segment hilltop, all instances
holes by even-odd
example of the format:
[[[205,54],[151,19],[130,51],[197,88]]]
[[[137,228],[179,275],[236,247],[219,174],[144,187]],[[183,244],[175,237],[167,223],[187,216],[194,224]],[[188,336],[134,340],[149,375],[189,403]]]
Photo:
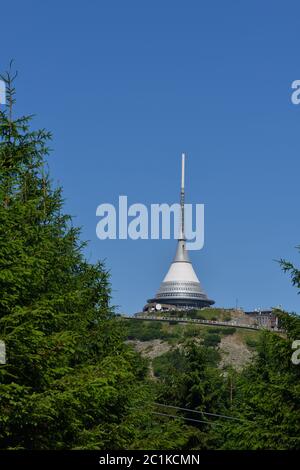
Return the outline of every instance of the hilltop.
[[[238,324],[248,325],[250,326],[255,324],[255,320],[248,315],[241,309],[236,309],[214,308],[209,307],[207,308],[198,309],[180,310],[175,309],[166,311],[155,311],[146,313],[144,312],[138,312],[133,316],[138,317],[147,315],[149,316],[154,315],[157,317],[166,317],[182,318],[204,320],[216,321],[223,322],[235,322]]]

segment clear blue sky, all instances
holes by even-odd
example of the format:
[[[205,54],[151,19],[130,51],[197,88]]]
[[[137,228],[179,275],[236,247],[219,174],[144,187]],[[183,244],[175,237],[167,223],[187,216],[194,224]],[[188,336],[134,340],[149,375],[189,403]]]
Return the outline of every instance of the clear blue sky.
[[[37,114],[33,125],[49,128],[54,134],[50,164],[53,179],[63,185],[67,211],[75,216],[75,223],[82,226],[83,238],[91,241],[86,253],[89,260],[104,259],[111,272],[114,304],[120,305],[120,311],[135,312],[156,292],[175,251],[175,241],[101,241],[96,238],[96,206],[103,202],[116,202],[119,194],[127,194],[131,203],[177,202],[180,178],[180,152],[187,151],[187,202],[204,202],[206,209],[205,248],[192,254],[194,266],[207,293],[220,306],[231,307],[237,302],[246,309],[281,305],[286,309],[299,312],[300,296],[274,260],[283,257],[300,264],[295,246],[300,244],[299,189],[300,161],[300,108],[291,103],[291,82],[300,78],[300,4],[295,1],[141,1],[16,1],[1,3],[1,47],[0,66],[3,71],[13,57],[18,71],[18,112]]]

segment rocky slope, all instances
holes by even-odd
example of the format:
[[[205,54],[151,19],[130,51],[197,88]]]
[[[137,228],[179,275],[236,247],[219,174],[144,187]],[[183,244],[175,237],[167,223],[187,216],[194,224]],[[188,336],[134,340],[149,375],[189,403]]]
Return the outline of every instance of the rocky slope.
[[[127,329],[128,343],[132,344],[137,351],[150,360],[150,366],[154,359],[177,348],[181,348],[185,341],[196,341],[216,350],[219,355],[219,367],[225,370],[229,366],[237,370],[241,370],[251,359],[255,353],[255,348],[260,332],[256,331],[229,327],[207,326],[199,324],[181,324],[183,323],[172,324],[155,321],[125,320],[125,325]],[[214,309],[214,317],[216,317],[216,309]],[[156,375],[153,369],[151,375]],[[222,317],[225,315],[222,310]]]

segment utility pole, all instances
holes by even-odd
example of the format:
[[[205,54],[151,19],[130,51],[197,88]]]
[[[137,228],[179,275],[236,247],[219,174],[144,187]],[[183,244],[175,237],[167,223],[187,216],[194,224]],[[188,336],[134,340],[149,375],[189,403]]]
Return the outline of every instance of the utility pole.
[[[1,340],[0,341],[0,364],[6,364],[6,349],[5,342]]]

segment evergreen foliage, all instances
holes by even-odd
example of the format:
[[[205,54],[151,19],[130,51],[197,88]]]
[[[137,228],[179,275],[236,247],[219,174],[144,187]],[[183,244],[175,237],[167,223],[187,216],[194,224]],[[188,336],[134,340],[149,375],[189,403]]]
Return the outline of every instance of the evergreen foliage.
[[[237,377],[233,402],[230,412],[241,419],[234,426],[230,425],[224,426],[223,433],[223,448],[230,449],[300,449],[300,368],[291,362],[292,349],[290,340],[265,331],[258,346],[258,354],[254,362],[249,366]],[[289,335],[294,335],[294,331],[288,331]]]
[[[53,188],[46,168],[46,158],[49,152],[48,145],[51,135],[44,129],[36,131],[30,130],[31,117],[25,116],[15,119],[12,115],[15,94],[11,74],[1,77],[6,81],[8,102],[7,108],[0,113],[0,337],[6,343],[7,364],[0,367],[0,448],[52,449],[69,448],[118,448],[126,446],[136,431],[128,422],[129,408],[141,380],[146,375],[146,367],[141,358],[124,344],[122,332],[109,305],[110,299],[109,276],[102,263],[88,264],[83,255],[84,244],[79,240],[79,230],[73,227],[71,218],[64,214],[61,188]]]

